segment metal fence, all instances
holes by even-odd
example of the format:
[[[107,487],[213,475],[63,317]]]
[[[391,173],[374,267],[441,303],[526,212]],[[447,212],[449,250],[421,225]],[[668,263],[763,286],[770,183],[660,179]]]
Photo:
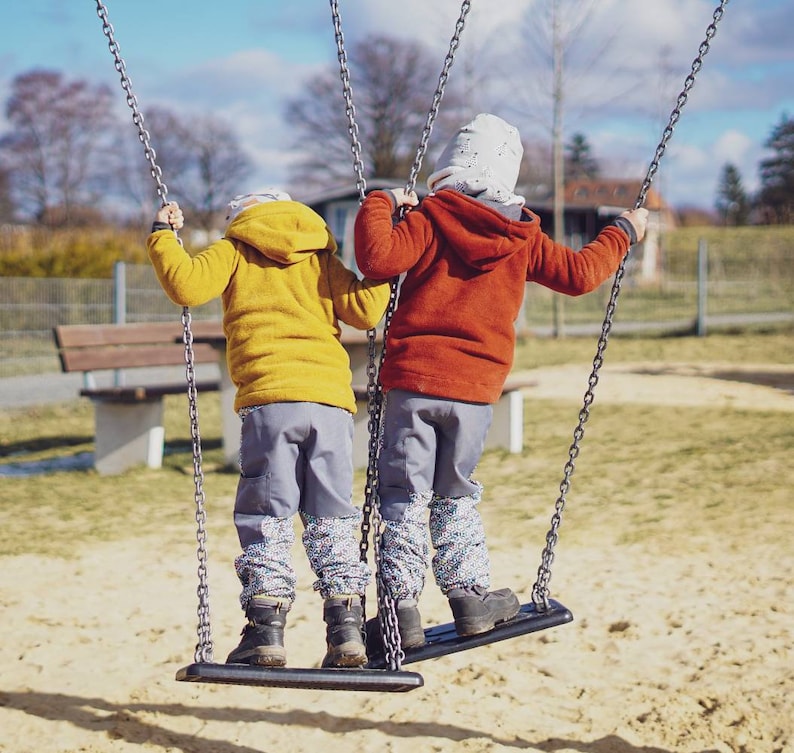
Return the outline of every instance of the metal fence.
[[[60,367],[53,339],[53,327],[64,324],[96,324],[179,321],[183,309],[170,301],[162,290],[150,265],[129,265],[122,262],[116,265],[114,278],[97,280],[50,278],[0,278],[0,377],[60,371]],[[190,309],[193,319],[221,319],[221,305],[219,299],[202,306]]]
[[[612,331],[615,336],[629,333],[664,334],[687,332],[703,335],[718,328],[736,328],[790,326],[794,319],[794,249],[788,248],[769,254],[755,252],[742,259],[721,253],[719,248],[708,249],[702,241],[698,248],[685,253],[667,254],[653,279],[628,263]],[[182,311],[164,295],[151,266],[118,264],[114,280],[0,278],[0,377],[60,371],[51,331],[55,325],[125,322],[148,322],[178,320]],[[539,336],[594,335],[600,331],[612,284],[608,281],[592,294],[574,298],[558,295],[538,285],[528,285],[519,329]],[[190,310],[195,319],[220,319],[220,300]]]

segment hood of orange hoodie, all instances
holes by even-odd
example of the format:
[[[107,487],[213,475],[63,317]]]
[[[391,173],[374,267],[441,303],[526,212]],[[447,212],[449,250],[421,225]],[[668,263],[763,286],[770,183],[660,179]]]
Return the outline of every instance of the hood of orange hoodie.
[[[324,219],[312,209],[302,203],[291,201],[273,201],[253,206],[240,213],[228,226],[225,234],[227,238],[244,242],[272,261],[287,265],[295,264],[320,251],[336,252],[337,248],[336,242]]]
[[[425,198],[421,204],[421,209],[433,223],[435,230],[458,256],[469,266],[481,271],[491,270],[520,250],[531,239],[535,237],[540,228],[536,217],[525,209],[523,213],[523,221],[511,220],[485,204],[455,190],[446,189]]]

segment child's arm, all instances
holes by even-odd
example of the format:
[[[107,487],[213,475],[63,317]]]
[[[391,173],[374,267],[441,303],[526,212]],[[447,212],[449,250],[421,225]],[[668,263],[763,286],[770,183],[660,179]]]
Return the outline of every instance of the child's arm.
[[[641,242],[644,237],[646,231],[648,218],[648,210],[644,208],[625,211],[614,220],[613,224],[623,230],[629,236],[631,245]]]
[[[395,277],[411,268],[427,248],[429,227],[420,212],[408,214],[405,219],[395,225],[393,218],[401,206],[413,207],[419,204],[415,192],[407,193],[402,188],[388,191],[374,191],[368,195],[357,214],[355,226],[355,252],[357,264],[362,273],[373,279],[384,280]]]
[[[567,295],[576,296],[591,292],[616,272],[622,260],[632,244],[643,239],[647,224],[648,210],[641,208],[624,212],[612,223],[604,228],[595,239],[578,252],[554,241],[544,233],[540,232],[538,244],[530,255],[526,280],[537,282],[556,291]]]
[[[231,276],[236,251],[232,243],[226,239],[220,240],[195,257],[191,257],[183,247],[174,232],[184,226],[183,212],[174,201],[157,210],[147,244],[148,254],[162,288],[171,300],[178,305],[185,306],[201,305],[221,295],[225,289]]]
[[[390,281],[376,281],[368,278],[360,279],[335,256],[331,255],[329,259],[329,275],[335,313],[342,322],[358,329],[367,329],[374,328],[384,315],[389,300],[391,287]]]

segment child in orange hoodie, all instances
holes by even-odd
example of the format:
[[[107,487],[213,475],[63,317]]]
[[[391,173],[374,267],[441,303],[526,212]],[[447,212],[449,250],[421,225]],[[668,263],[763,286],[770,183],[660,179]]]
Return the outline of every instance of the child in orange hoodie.
[[[517,129],[492,114],[480,114],[455,135],[442,153],[427,184],[432,193],[419,204],[416,194],[399,188],[369,193],[360,210],[355,225],[356,262],[365,276],[382,281],[402,275],[398,303],[389,328],[380,378],[384,393],[383,432],[379,463],[379,501],[383,527],[380,566],[383,582],[395,602],[402,647],[413,647],[425,642],[417,601],[422,591],[429,558],[425,517],[429,508],[430,540],[435,550],[431,565],[436,583],[449,600],[458,635],[475,635],[517,615],[521,604],[511,589],[490,590],[490,566],[484,530],[477,507],[484,489],[471,477],[480,459],[496,402],[513,363],[516,321],[523,301],[525,282],[535,282],[570,296],[591,292],[615,272],[631,245],[643,239],[647,222],[647,209],[625,211],[579,252],[555,242],[541,230],[539,219],[515,192],[523,149]],[[410,211],[395,224],[401,206]]]

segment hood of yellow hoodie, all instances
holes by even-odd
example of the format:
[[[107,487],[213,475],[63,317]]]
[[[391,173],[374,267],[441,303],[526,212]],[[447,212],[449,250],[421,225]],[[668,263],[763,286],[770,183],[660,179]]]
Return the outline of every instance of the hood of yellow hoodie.
[[[247,209],[238,215],[228,226],[225,234],[227,238],[241,241],[252,247],[271,260],[283,264],[294,264],[320,251],[336,252],[337,244],[324,219],[312,209],[302,203],[291,201],[274,201],[256,205]]]

